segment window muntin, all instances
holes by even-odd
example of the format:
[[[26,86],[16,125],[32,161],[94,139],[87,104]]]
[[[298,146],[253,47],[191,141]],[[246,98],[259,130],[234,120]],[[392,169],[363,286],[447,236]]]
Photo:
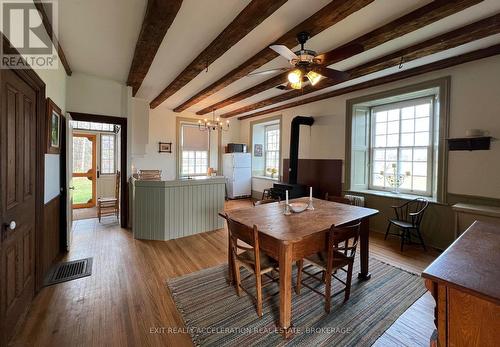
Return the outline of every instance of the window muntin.
[[[380,190],[396,190],[394,186],[390,184],[394,177],[402,179],[402,183],[397,190],[412,194],[427,195],[432,195],[432,135],[433,101],[431,97],[378,106],[371,109],[371,127],[370,156],[371,170],[369,180],[369,189]]]
[[[182,151],[182,176],[195,175],[206,175],[208,170],[208,151]]]
[[[104,132],[112,132],[116,133],[118,131],[118,127],[117,126],[113,124],[101,123],[92,122],[80,121],[72,121],[72,123],[73,129],[84,130],[88,130]]]
[[[280,162],[280,132],[279,125],[275,124],[273,125],[265,126],[265,175],[268,176],[275,177],[280,170],[279,166]]]
[[[101,142],[100,147],[101,151],[101,166],[100,171],[102,175],[111,174],[115,174],[115,161],[116,163],[115,154],[115,148],[116,136],[114,135],[101,134],[100,136]]]

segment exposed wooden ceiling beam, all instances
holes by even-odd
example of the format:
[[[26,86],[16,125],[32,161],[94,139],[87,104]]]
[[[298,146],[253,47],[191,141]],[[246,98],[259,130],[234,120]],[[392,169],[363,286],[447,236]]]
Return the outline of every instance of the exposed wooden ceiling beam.
[[[51,23],[44,8],[43,4],[41,0],[34,0],[34,4],[40,15],[42,19],[42,22],[46,31],[52,42],[57,51],[60,60],[68,76],[72,76],[72,71],[70,67],[61,45],[58,40],[53,31],[53,28]]]
[[[239,117],[238,120],[243,120],[267,114],[302,105],[330,98],[365,89],[405,79],[411,77],[446,68],[481,59],[500,54],[500,44],[492,46],[438,61],[424,65],[400,72],[371,80],[351,86],[332,91],[283,105]]]
[[[226,118],[231,117],[300,96],[339,84],[343,82],[357,78],[395,66],[427,56],[465,44],[485,37],[500,33],[500,14],[498,14],[463,27],[395,52],[348,70],[349,77],[344,80],[332,80],[326,79],[322,81],[321,87],[313,87],[309,85],[300,90],[293,90],[232,111],[221,115],[222,118]]]
[[[314,36],[364,7],[374,0],[334,0],[276,40],[273,44],[281,44],[289,47],[297,46],[296,36],[298,32],[305,31],[309,32],[311,36]],[[278,54],[267,47],[266,47],[259,52],[209,86],[205,88],[189,99],[174,109],[175,113],[183,111],[245,76],[278,56]]]
[[[151,108],[155,108],[193,79],[227,51],[284,4],[288,0],[252,0],[224,30],[176,77],[173,80],[150,104]]]
[[[147,6],[141,29],[135,49],[134,55],[127,80],[127,85],[132,87],[133,96],[135,96],[141,85],[167,32],[175,18],[182,4],[182,0],[148,0]]]
[[[480,2],[484,0],[461,0],[456,2],[444,1],[435,1],[421,7],[393,21],[357,38],[344,45],[325,53],[324,67],[361,53],[353,48],[361,45],[365,51],[373,48],[379,45],[416,30]],[[209,106],[197,112],[199,116],[227,106],[240,101],[281,84],[285,83],[288,72],[284,72],[248,89],[219,102]]]

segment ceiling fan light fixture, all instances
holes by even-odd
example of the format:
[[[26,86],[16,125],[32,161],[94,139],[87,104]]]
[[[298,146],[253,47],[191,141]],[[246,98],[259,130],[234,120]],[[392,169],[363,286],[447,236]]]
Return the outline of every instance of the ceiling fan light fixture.
[[[300,80],[296,83],[290,83],[290,87],[293,89],[301,89],[302,87],[302,82]]]
[[[306,75],[312,86],[316,85],[322,78],[323,76],[320,74],[316,72],[311,70]]]
[[[299,69],[293,69],[288,75],[288,81],[292,84],[300,84],[301,86],[302,75],[302,71]],[[300,89],[299,87],[298,89]]]

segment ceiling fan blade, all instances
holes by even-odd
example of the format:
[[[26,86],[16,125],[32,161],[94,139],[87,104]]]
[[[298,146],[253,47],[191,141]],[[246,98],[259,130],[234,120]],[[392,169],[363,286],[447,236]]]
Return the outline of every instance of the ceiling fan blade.
[[[313,69],[313,70],[318,73],[325,77],[335,80],[340,82],[348,79],[350,75],[346,72],[341,71],[332,69],[325,67],[320,66]]]
[[[315,57],[315,61],[319,64],[329,64],[331,62],[335,62],[343,60],[363,52],[364,50],[364,46],[360,44],[350,44],[333,50],[329,52],[326,52]]]
[[[275,73],[280,72],[288,71],[290,69],[288,68],[277,68],[275,69],[265,70],[256,72],[252,72],[247,75],[247,76],[251,76],[266,75]]]
[[[272,45],[268,47],[270,48],[279,54],[283,57],[290,61],[290,60],[294,59],[298,59],[298,56],[287,47],[283,45]]]

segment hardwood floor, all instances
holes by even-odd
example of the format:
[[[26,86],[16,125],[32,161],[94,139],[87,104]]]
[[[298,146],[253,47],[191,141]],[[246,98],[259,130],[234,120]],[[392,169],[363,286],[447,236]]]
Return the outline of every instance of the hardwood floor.
[[[72,209],[73,219],[74,221],[78,220],[94,218],[97,218],[97,208],[95,207],[92,207],[88,208]]]
[[[183,327],[182,319],[178,313],[165,285],[166,279],[190,273],[226,262],[227,238],[224,230],[209,232],[171,241],[142,241],[133,239],[130,231],[120,228],[119,224],[113,220],[99,224],[96,219],[75,221],[72,247],[65,259],[70,260],[88,257],[94,257],[93,272],[92,276],[44,288],[36,297],[24,323],[10,344],[19,346],[191,346],[191,339],[186,333],[170,334],[162,333],[161,328],[174,327]],[[426,294],[404,313],[378,341],[375,345],[384,346],[392,345],[403,346],[427,345],[433,328],[433,300]],[[383,241],[383,235],[372,233],[370,255],[406,270],[420,273],[438,254],[432,251],[425,253],[419,249],[410,247],[400,254],[398,239]],[[226,210],[248,205],[250,201],[231,201],[226,204]]]

